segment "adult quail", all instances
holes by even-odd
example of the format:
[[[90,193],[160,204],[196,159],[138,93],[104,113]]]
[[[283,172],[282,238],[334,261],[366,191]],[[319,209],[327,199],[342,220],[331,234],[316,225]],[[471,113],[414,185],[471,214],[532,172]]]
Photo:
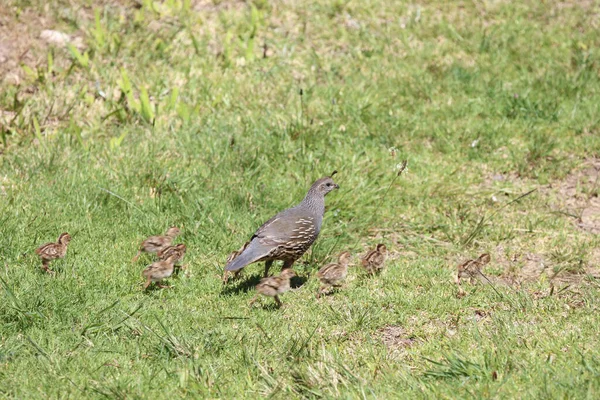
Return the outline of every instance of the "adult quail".
[[[47,243],[41,246],[35,250],[35,253],[41,258],[42,262],[42,268],[48,273],[54,273],[49,268],[49,264],[52,260],[65,257],[67,250],[68,245],[71,240],[71,236],[67,233],[62,233],[59,237],[57,243]]]
[[[149,237],[141,243],[140,247],[137,254],[132,260],[133,263],[138,259],[142,252],[156,253],[168,247],[172,244],[174,238],[180,234],[180,229],[176,227],[170,227],[167,231],[164,236],[153,236]]]
[[[256,285],[257,295],[251,300],[250,305],[251,306],[257,301],[260,295],[269,297],[273,297],[278,307],[281,307],[282,303],[279,298],[278,295],[285,293],[290,289],[290,279],[297,274],[291,269],[286,269],[281,272],[280,276],[274,277],[266,277],[261,279],[260,283]]]
[[[317,298],[329,287],[339,287],[347,277],[348,271],[348,266],[350,262],[351,255],[347,250],[339,255],[338,262],[327,264],[318,271],[317,276],[320,280],[321,284],[317,293]]]
[[[283,269],[291,268],[295,261],[307,251],[317,238],[320,232],[325,208],[325,196],[333,190],[340,188],[330,176],[317,180],[311,187],[305,197],[298,205],[280,212],[262,225],[250,239],[250,243],[242,253],[225,266],[225,271],[237,271],[254,262],[265,261],[265,268],[264,277],[268,276],[269,269],[275,260],[283,260]]]
[[[384,244],[380,243],[376,247],[375,249],[370,251],[363,257],[361,261],[362,265],[370,275],[380,272],[383,270],[387,252],[387,248]]]

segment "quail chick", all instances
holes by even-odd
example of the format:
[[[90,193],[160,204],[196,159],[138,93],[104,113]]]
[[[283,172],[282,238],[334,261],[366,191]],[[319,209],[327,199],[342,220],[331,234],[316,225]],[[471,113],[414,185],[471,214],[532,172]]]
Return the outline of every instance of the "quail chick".
[[[157,253],[158,260],[165,260],[171,256],[175,256],[174,263],[175,264],[184,258],[187,248],[185,244],[176,244],[178,245],[171,246],[164,248]],[[181,270],[185,270],[185,266],[180,266],[174,265]]]
[[[329,287],[339,287],[346,278],[348,273],[348,267],[351,255],[347,251],[340,254],[337,263],[331,263],[326,265],[319,270],[317,274],[321,284],[317,293],[317,298]]]
[[[226,264],[228,264],[234,260],[236,258],[247,248],[250,243],[250,241],[248,241],[238,250],[231,252],[228,257],[226,261]],[[225,270],[222,278],[223,282],[223,284],[227,284],[232,274],[233,274],[233,279],[237,279],[240,274],[241,274],[242,270],[241,269],[239,270],[233,271],[233,272]]]
[[[66,232],[61,234],[58,238],[57,243],[47,243],[41,246],[35,250],[35,253],[38,254],[42,261],[42,269],[48,273],[54,273],[49,268],[50,261],[61,258],[65,257],[67,250],[68,245],[71,240],[71,236]]]
[[[177,255],[171,254],[167,259],[161,260],[155,262],[142,271],[142,275],[146,280],[143,287],[145,291],[152,282],[157,282],[160,288],[166,287],[160,284],[161,281],[169,277],[173,274],[174,269],[174,265],[176,260]]]
[[[251,306],[258,299],[259,295],[270,297],[273,297],[278,307],[281,307],[282,303],[279,298],[278,295],[285,293],[290,289],[290,279],[297,274],[291,269],[284,269],[279,276],[275,277],[274,276],[262,278],[260,282],[256,287],[258,293],[250,303]]]
[[[172,227],[167,230],[164,236],[153,236],[149,237],[141,243],[140,247],[137,254],[132,260],[133,263],[138,259],[142,252],[155,253],[159,252],[167,247],[171,246],[174,238],[180,234],[180,229],[176,227]]]
[[[175,257],[174,262],[182,260],[186,252],[187,248],[185,244],[178,244],[173,246],[169,246],[158,251],[157,256],[160,260],[165,260],[173,255]]]
[[[380,272],[384,269],[384,263],[386,258],[387,252],[387,247],[381,243],[376,246],[376,249],[370,251],[363,257],[361,261],[362,265],[370,275]]]
[[[457,273],[455,281],[459,286],[461,282],[461,278],[468,278],[470,283],[474,283],[476,279],[480,277],[481,273],[481,268],[490,262],[491,258],[489,254],[485,253],[480,255],[477,259],[473,260],[468,260],[464,262],[457,267]]]

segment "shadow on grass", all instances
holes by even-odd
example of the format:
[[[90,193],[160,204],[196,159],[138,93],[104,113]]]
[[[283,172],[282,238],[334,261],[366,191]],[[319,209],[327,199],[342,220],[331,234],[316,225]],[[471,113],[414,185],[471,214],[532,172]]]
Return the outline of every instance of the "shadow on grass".
[[[262,278],[260,275],[253,275],[245,279],[241,278],[234,284],[228,284],[224,286],[221,292],[221,295],[226,295],[235,294],[246,293],[253,289],[259,283]],[[296,289],[301,287],[307,282],[308,278],[300,276],[295,276],[290,281],[290,289]]]
[[[277,303],[271,298],[264,297],[266,298],[256,300],[256,303],[251,306],[250,305],[250,309],[255,308],[261,308],[262,310],[269,311],[275,311],[285,307],[285,303],[282,304],[282,306],[277,305]]]
[[[62,266],[58,265],[50,266],[48,270],[46,270],[40,265],[38,266],[37,266],[36,270],[40,275],[50,277],[56,277],[56,275],[64,272],[64,268]]]
[[[243,278],[238,279],[234,284],[227,283],[222,289],[221,295],[226,295],[235,294],[246,293],[255,287],[259,283],[261,279],[261,275],[253,275],[245,279]]]
[[[179,276],[180,274],[182,275],[185,273],[186,269],[186,267],[182,265],[175,265],[174,267],[173,276]]]
[[[163,282],[161,283],[165,286],[164,287],[160,287],[156,282],[152,282],[145,290],[142,286],[142,291],[144,294],[148,294],[152,293],[156,291],[165,290],[172,290],[173,288],[172,286],[171,288],[168,282]]]
[[[300,276],[294,276],[290,281],[290,288],[293,289],[297,289],[301,287],[308,281],[308,277]]]
[[[333,296],[339,292],[340,292],[346,287],[342,286],[332,286],[327,288],[321,292],[320,293],[317,298],[322,298],[326,297]],[[318,291],[314,294],[317,296]]]

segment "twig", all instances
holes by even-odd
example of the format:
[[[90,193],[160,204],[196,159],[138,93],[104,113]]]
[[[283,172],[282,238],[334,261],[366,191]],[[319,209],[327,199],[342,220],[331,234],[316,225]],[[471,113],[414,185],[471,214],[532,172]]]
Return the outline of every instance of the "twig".
[[[144,213],[141,209],[136,206],[131,202],[115,193],[107,189],[101,187],[97,187],[101,190],[115,197],[129,205],[141,213]]]

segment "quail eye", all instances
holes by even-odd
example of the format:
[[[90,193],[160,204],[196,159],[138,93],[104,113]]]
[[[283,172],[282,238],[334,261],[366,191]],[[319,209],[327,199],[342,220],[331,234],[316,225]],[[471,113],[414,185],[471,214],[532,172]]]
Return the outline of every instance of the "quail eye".
[[[330,187],[331,185],[331,183],[327,183],[326,186]]]

